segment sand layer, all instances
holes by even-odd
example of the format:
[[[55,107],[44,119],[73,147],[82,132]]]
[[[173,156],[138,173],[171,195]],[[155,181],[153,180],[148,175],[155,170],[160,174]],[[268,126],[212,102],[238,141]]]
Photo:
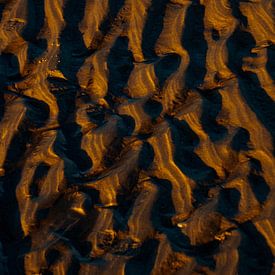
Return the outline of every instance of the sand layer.
[[[246,274],[275,274],[275,164],[274,160],[275,130],[275,6],[274,0],[71,0],[1,0],[0,5],[0,261],[0,274],[77,274],[122,275],[219,274],[223,275]]]

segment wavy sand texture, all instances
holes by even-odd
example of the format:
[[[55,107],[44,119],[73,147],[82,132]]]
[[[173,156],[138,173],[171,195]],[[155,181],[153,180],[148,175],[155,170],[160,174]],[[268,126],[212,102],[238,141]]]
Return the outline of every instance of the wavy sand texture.
[[[0,168],[0,274],[80,274],[121,275],[150,274],[154,275],[187,274],[275,274],[274,258],[275,254],[275,159],[275,0],[240,1],[236,0],[10,0],[0,2]]]

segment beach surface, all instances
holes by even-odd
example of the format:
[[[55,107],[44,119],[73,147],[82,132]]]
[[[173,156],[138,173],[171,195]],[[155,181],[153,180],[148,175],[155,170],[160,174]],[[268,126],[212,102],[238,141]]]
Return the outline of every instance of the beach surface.
[[[107,275],[196,275],[275,274],[275,84],[275,0],[269,0],[51,0],[0,0],[0,274]]]

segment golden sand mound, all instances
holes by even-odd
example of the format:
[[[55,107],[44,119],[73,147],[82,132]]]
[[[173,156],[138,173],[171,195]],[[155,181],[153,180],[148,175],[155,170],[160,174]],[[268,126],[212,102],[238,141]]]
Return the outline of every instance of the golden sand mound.
[[[0,274],[98,274],[102,275],[239,274],[274,274],[275,236],[274,226],[275,220],[275,167],[274,156],[275,134],[275,6],[274,0],[71,0],[0,0],[0,81],[1,85],[0,104]]]

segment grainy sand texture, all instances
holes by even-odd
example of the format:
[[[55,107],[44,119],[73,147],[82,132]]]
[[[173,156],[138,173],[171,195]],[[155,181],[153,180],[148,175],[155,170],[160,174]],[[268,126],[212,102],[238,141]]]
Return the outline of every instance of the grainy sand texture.
[[[53,275],[203,275],[270,275],[275,274],[275,59],[275,0],[7,0],[0,0],[0,274]]]

